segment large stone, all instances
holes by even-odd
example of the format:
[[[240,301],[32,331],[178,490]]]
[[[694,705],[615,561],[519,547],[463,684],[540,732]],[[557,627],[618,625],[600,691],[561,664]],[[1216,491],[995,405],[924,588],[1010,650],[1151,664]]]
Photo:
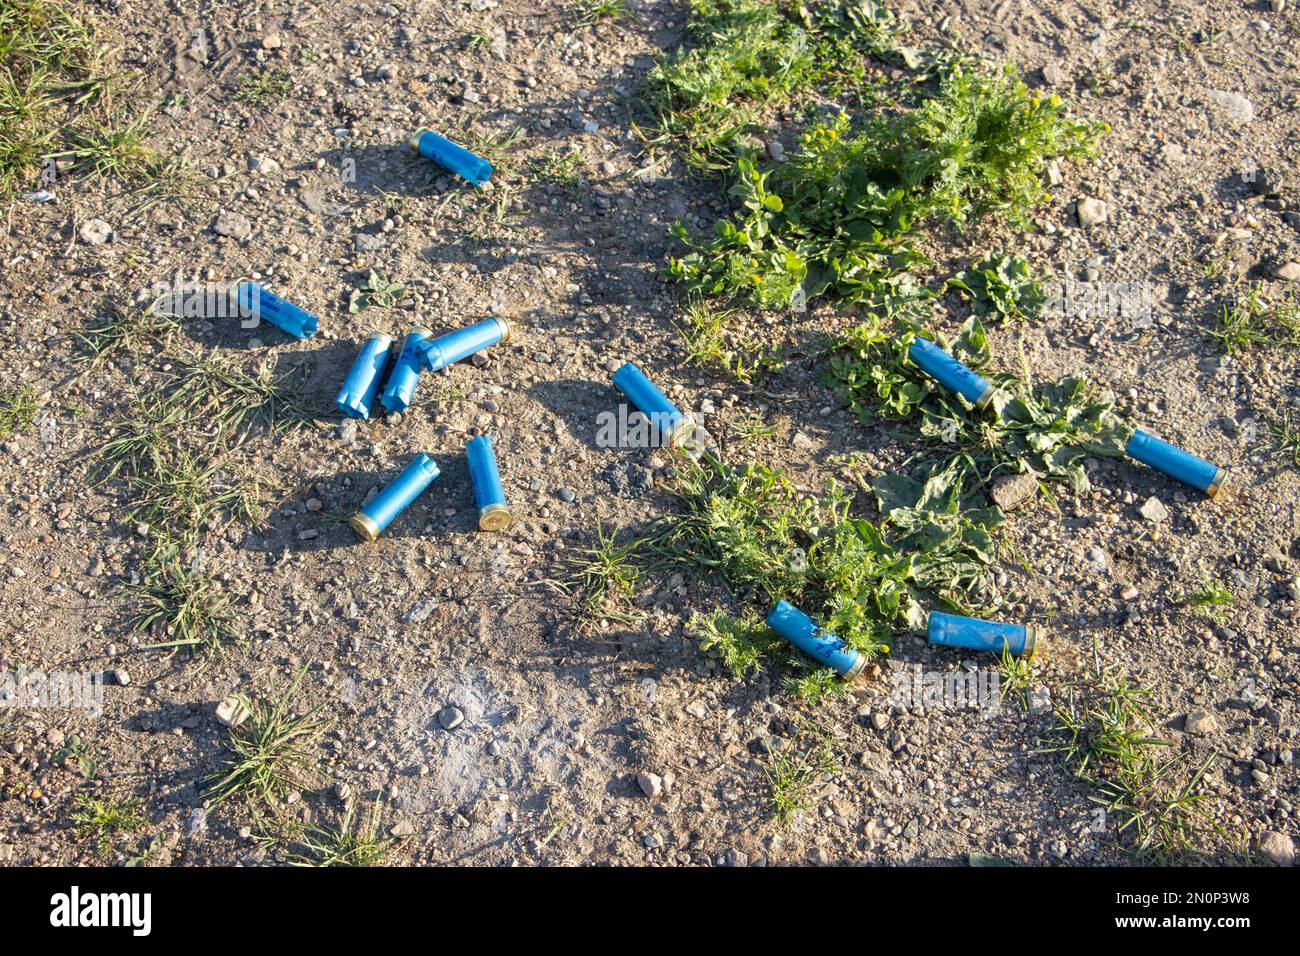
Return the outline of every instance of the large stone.
[[[78,231],[78,235],[83,242],[92,245],[100,245],[110,242],[114,235],[112,227],[106,221],[91,218],[82,223]]]
[[[1106,223],[1108,216],[1108,205],[1102,200],[1091,197],[1084,197],[1076,201],[1076,213],[1080,226],[1085,228]]]
[[[1162,501],[1157,497],[1151,496],[1139,507],[1139,511],[1143,518],[1152,523],[1159,523],[1167,519],[1168,512]]]
[[[1208,100],[1230,119],[1241,124],[1248,124],[1252,122],[1255,116],[1254,104],[1248,99],[1240,94],[1219,90],[1209,90],[1206,95]]]
[[[1184,730],[1187,733],[1200,736],[1211,734],[1218,730],[1218,724],[1215,715],[1209,712],[1199,711],[1188,713],[1185,719]]]
[[[1002,477],[995,482],[991,494],[994,503],[1005,512],[1009,512],[1024,505],[1035,497],[1038,491],[1038,481],[1034,475],[1026,473]]]
[[[252,232],[252,224],[248,218],[236,212],[223,211],[218,215],[213,227],[214,231],[220,235],[240,240],[248,238]]]
[[[1287,834],[1275,831],[1266,831],[1261,836],[1259,842],[1259,852],[1276,865],[1288,867],[1294,865],[1295,850],[1292,838]]]
[[[449,705],[441,710],[438,715],[438,720],[443,729],[450,731],[461,725],[464,720],[464,714],[457,706]]]
[[[663,779],[658,775],[651,773],[646,773],[642,772],[637,774],[637,783],[641,790],[647,797],[654,798],[658,797],[663,791]]]
[[[1284,280],[1300,282],[1300,263],[1289,261],[1279,265],[1273,269],[1273,277]]]
[[[227,726],[236,727],[243,723],[250,715],[249,710],[237,696],[230,696],[221,701],[216,707],[215,716],[218,721]]]

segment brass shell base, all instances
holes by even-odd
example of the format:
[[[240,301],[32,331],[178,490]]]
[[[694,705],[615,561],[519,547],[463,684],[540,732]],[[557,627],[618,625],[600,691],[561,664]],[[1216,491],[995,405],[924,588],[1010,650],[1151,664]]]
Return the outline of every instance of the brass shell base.
[[[379,535],[380,530],[374,520],[362,512],[358,512],[350,517],[349,524],[361,540],[369,542],[375,541]]]
[[[479,523],[479,529],[485,531],[499,531],[509,527],[512,522],[512,516],[507,505],[492,504],[486,506],[480,510]]]
[[[1219,467],[1215,476],[1206,490],[1207,497],[1215,498],[1222,489],[1227,476],[1226,469]]]

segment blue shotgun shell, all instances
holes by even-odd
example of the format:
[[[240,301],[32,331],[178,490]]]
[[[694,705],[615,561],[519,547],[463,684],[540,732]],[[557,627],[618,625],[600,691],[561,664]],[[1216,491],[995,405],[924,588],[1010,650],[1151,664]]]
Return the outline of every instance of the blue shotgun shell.
[[[413,400],[421,371],[418,346],[432,336],[431,330],[417,326],[410,329],[404,339],[402,348],[390,372],[380,400],[381,405],[390,412],[404,412]]]
[[[374,541],[405,508],[439,476],[440,470],[436,463],[425,454],[419,454],[401,473],[350,519],[350,525],[362,540]]]
[[[259,320],[264,319],[291,335],[303,340],[314,334],[318,325],[317,317],[286,301],[254,282],[240,282],[237,287],[237,300],[242,315],[257,316]]]
[[[613,384],[646,416],[661,435],[667,437],[669,444],[674,444],[681,438],[690,436],[694,429],[694,422],[674,406],[660,390],[632,362],[626,362],[612,374]]]
[[[509,526],[512,519],[501,481],[493,446],[489,436],[481,435],[468,440],[466,448],[467,459],[475,501],[479,510],[479,530],[492,531],[503,530]]]
[[[1226,476],[1225,469],[1199,458],[1139,429],[1135,429],[1124,450],[1128,456],[1153,468],[1177,480],[1201,490],[1212,498],[1218,493]]]
[[[908,354],[910,360],[946,388],[964,397],[982,411],[990,404],[996,392],[995,387],[982,377],[945,352],[928,339],[918,336],[911,343]]]
[[[493,167],[489,162],[455,143],[425,128],[420,128],[409,140],[410,147],[420,154],[473,183],[480,184],[488,180],[493,172]]]
[[[436,339],[423,341],[417,343],[417,356],[421,369],[428,371],[435,371],[465,358],[472,354],[499,342],[508,341],[511,328],[506,320],[499,318],[491,318],[441,336]]]
[[[775,605],[765,620],[766,625],[782,637],[819,663],[834,668],[846,682],[857,677],[865,667],[867,659],[862,653],[848,646],[837,636],[816,626],[808,616],[785,601],[780,599]]]
[[[928,643],[1001,653],[1005,647],[1016,657],[1032,653],[1037,645],[1037,629],[1032,625],[1007,624],[980,620],[935,611],[930,613],[928,627]]]
[[[368,418],[375,403],[390,356],[391,337],[381,332],[371,332],[346,377],[336,398],[336,404],[347,415],[363,419]]]

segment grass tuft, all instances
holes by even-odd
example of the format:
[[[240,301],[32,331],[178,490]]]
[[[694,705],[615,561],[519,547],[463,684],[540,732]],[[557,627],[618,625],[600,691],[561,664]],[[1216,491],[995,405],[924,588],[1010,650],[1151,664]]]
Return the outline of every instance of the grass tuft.
[[[204,571],[185,565],[178,557],[163,552],[147,564],[141,582],[132,588],[140,606],[132,626],[139,631],[149,631],[169,639],[145,649],[169,649],[188,648],[195,653],[203,651],[220,656],[225,642],[235,638],[231,596]]]
[[[160,350],[172,343],[183,326],[178,317],[157,313],[151,306],[143,309],[126,309],[114,306],[103,323],[82,329],[78,334],[87,351],[92,369],[97,368],[110,359],[127,356],[135,357],[146,345]]]
[[[771,790],[771,804],[779,826],[788,826],[796,816],[814,810],[811,791],[824,777],[838,769],[839,764],[832,742],[824,732],[805,725],[780,748],[771,753],[765,771]]]
[[[1227,355],[1236,355],[1255,347],[1300,347],[1300,307],[1288,291],[1280,302],[1271,305],[1262,298],[1260,287],[1251,285],[1244,293],[1234,295],[1221,304],[1217,325],[1205,331]]]
[[[240,443],[250,429],[261,427],[273,434],[289,429],[306,427],[313,421],[301,398],[287,385],[292,372],[277,376],[267,369],[249,373],[237,360],[213,355],[205,355],[184,361],[168,400],[191,422],[203,421],[215,437]]]
[[[393,838],[380,836],[380,804],[376,802],[362,820],[355,820],[355,804],[350,802],[337,826],[305,827],[298,839],[302,849],[290,855],[290,861],[297,865],[319,867],[368,867],[382,864],[397,841]]]
[[[1117,837],[1140,858],[1160,861],[1190,853],[1203,833],[1216,830],[1206,819],[1200,806],[1212,797],[1200,788],[1215,755],[1194,766],[1177,755],[1160,756],[1170,742],[1158,737],[1143,703],[1150,691],[1134,687],[1111,669],[1102,667],[1095,656],[1088,684],[1056,707],[1056,733],[1065,740],[1048,751],[1063,753],[1073,765],[1075,774],[1090,786],[1090,800],[1105,812],[1107,825],[1113,817]]]
[[[307,670],[305,666],[277,701],[271,702],[235,695],[250,715],[242,725],[231,729],[229,745],[234,754],[224,771],[214,776],[209,795],[215,805],[234,797],[242,798],[251,807],[275,803],[289,791],[319,779],[320,771],[310,746],[329,725],[331,720],[319,718],[323,703],[300,715],[290,712],[290,702]]]
[[[601,22],[629,18],[633,15],[625,0],[574,0],[574,8],[578,24],[582,26],[593,26]]]
[[[0,202],[10,201],[20,191],[31,186],[37,175],[54,169],[47,158],[56,147],[63,127],[86,107],[106,96],[111,85],[106,52],[88,18],[53,0],[5,0],[0,5]]]
[[[727,327],[737,315],[734,311],[715,308],[701,297],[693,296],[682,310],[679,321],[673,323],[687,347],[685,361],[692,365],[721,367],[742,382],[749,383],[761,372],[776,370],[780,361],[779,349],[769,352],[758,342],[729,332]]]
[[[293,84],[287,71],[282,68],[262,69],[243,74],[239,79],[233,95],[236,100],[252,107],[264,107],[282,98],[292,92]]]
[[[533,181],[548,183],[561,189],[571,198],[576,198],[581,195],[582,185],[579,173],[581,166],[581,158],[577,152],[548,152],[539,159],[530,164],[529,169]]]
[[[1280,456],[1287,458],[1294,467],[1300,470],[1300,423],[1295,420],[1290,409],[1283,409],[1269,427],[1270,433],[1273,439],[1275,452]]]
[[[635,593],[641,579],[641,572],[632,560],[643,541],[617,542],[617,531],[607,534],[597,516],[595,543],[571,560],[570,577],[566,586],[575,597],[575,609],[581,627],[588,628],[607,621],[627,623],[639,618],[626,604]]]

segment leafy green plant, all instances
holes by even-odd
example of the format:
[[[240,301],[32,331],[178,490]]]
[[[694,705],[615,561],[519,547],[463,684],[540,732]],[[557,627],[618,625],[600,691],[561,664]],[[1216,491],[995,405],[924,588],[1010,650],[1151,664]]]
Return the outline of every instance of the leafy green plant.
[[[752,608],[746,608],[739,619],[733,618],[724,612],[716,611],[707,615],[695,614],[690,624],[690,630],[694,633],[701,651],[715,654],[736,679],[741,679],[758,670],[766,658],[785,650],[788,646],[769,628]]]
[[[1027,224],[1027,212],[1050,197],[1044,185],[1048,163],[1057,158],[1075,159],[1092,155],[1099,135],[1110,128],[1106,124],[1073,119],[1059,96],[1044,97],[1028,88],[1010,64],[996,70],[970,66],[954,59],[940,73],[938,93],[902,119],[897,150],[903,184],[912,191],[920,190],[920,207],[962,225],[987,213],[995,213],[1017,225]]]
[[[24,432],[31,428],[36,414],[40,407],[35,389],[29,386],[24,386],[0,395],[0,439],[7,438],[12,434]]]
[[[1025,261],[1013,256],[987,253],[965,270],[947,281],[948,286],[962,291],[971,299],[973,312],[976,316],[989,317],[1002,321],[1011,319],[1032,317],[1047,299],[1037,280],[1033,278]]]
[[[806,32],[780,13],[776,5],[757,0],[692,0],[686,30],[696,43],[656,63],[644,81],[643,97],[656,131],[642,134],[651,144],[678,145],[687,164],[696,169],[720,171],[730,166],[735,142],[742,134],[759,128],[763,109],[811,86],[823,74],[816,66]]]
[[[637,128],[648,145],[675,147],[689,167],[699,172],[721,172],[730,168],[747,135],[762,129],[766,112],[822,85],[833,88],[842,84],[863,85],[863,61],[870,56],[888,57],[899,49],[895,42],[902,26],[884,6],[871,0],[828,0],[813,7],[790,7],[765,0],[691,0],[687,31],[693,43],[660,60],[647,75],[642,88],[642,101],[649,118],[649,130]]]
[[[95,777],[97,769],[97,763],[91,755],[90,745],[75,733],[67,736],[65,743],[54,752],[52,756],[53,762],[75,770],[88,780]]]
[[[98,854],[105,857],[110,851],[114,837],[118,834],[138,831],[147,825],[147,820],[139,812],[138,801],[119,801],[95,799],[83,794],[79,798],[71,814],[72,829],[80,838],[94,838]]]
[[[685,507],[647,546],[650,550],[718,574],[747,603],[753,600],[765,614],[777,600],[788,600],[870,660],[888,651],[896,633],[924,627],[926,606],[931,600],[960,601],[976,587],[986,562],[994,557],[989,532],[1001,515],[993,508],[986,513],[987,526],[977,524],[980,514],[951,512],[960,475],[939,476],[911,501],[899,501],[883,528],[848,513],[853,496],[835,485],[822,497],[799,495],[779,472],[751,463],[729,467],[711,456],[680,465],[674,492]],[[791,690],[814,696],[844,687],[833,672],[796,653],[760,629],[757,617],[743,612],[737,620],[724,615],[696,619],[694,628],[703,648],[716,653],[736,675],[748,673],[764,658],[784,668]]]
[[[1226,586],[1207,577],[1203,579],[1198,587],[1185,595],[1184,601],[1195,613],[1216,623],[1221,623],[1226,617],[1225,609],[1231,607],[1235,602],[1235,596]]]
[[[1041,180],[1049,160],[1090,155],[1101,127],[1068,118],[1058,97],[1043,100],[1030,92],[1013,70],[990,71],[969,68],[954,60],[942,71],[937,94],[900,118],[865,120],[856,132],[844,113],[805,130],[797,153],[770,171],[761,171],[752,155],[738,155],[732,168],[735,214],[717,223],[712,236],[698,236],[680,222],[672,230],[689,252],[670,261],[668,274],[699,293],[743,298],[762,308],[784,308],[826,296],[840,303],[865,302],[874,308],[921,295],[905,271],[926,260],[914,247],[916,229],[927,220],[944,219],[961,226],[985,214],[997,214],[1019,225],[1027,222],[1028,211],[1048,197]]]
[[[981,483],[1002,474],[1027,471],[1045,482],[1062,482],[1078,493],[1090,488],[1083,462],[1087,456],[1121,456],[1132,429],[1115,414],[1110,398],[1094,394],[1083,379],[1067,377],[1036,389],[1015,376],[984,370],[988,355],[986,335],[978,319],[967,320],[955,340],[939,339],[938,344],[969,366],[978,369],[999,390],[993,402],[997,415],[983,415],[965,400],[942,389],[911,362],[906,353],[921,328],[904,320],[889,328],[876,316],[847,334],[828,365],[828,377],[842,387],[850,406],[864,422],[879,419],[914,422],[918,435],[954,454],[968,456]]]
[[[875,301],[880,289],[923,258],[909,243],[910,220],[904,190],[881,185],[871,177],[877,170],[881,179],[890,177],[877,139],[847,137],[848,118],[841,116],[804,134],[800,151],[787,162],[769,171],[761,171],[753,158],[743,156],[734,162],[734,184],[727,190],[736,203],[735,217],[719,221],[711,237],[696,236],[681,222],[672,227],[675,236],[691,251],[669,261],[668,274],[696,292],[711,296],[739,297],[763,308],[784,308],[829,294],[841,302]]]
[[[367,279],[350,293],[348,307],[349,313],[354,314],[373,306],[385,308],[393,306],[405,296],[406,290],[404,285],[389,280],[385,277],[371,270]]]
[[[288,72],[282,68],[267,69],[263,68],[243,74],[239,79],[233,95],[236,100],[252,107],[262,107],[282,98],[292,91],[293,85]]]
[[[975,582],[983,568],[994,561],[997,554],[992,532],[1003,523],[1004,517],[999,509],[964,499],[963,492],[972,463],[965,456],[955,456],[946,463],[930,467],[923,482],[902,474],[877,475],[872,484],[878,507],[885,520],[891,544],[900,551],[926,554],[926,560],[912,576],[919,585],[943,593],[955,600],[950,582],[961,581]]]

